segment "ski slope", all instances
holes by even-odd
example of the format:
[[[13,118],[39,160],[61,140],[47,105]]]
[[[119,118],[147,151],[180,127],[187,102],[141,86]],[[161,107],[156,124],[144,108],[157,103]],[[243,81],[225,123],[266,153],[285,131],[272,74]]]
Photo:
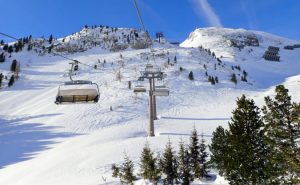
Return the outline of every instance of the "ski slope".
[[[140,153],[146,141],[157,152],[162,152],[169,138],[176,150],[181,139],[187,143],[191,130],[195,126],[198,131],[204,133],[208,144],[215,128],[220,125],[226,128],[237,98],[244,94],[255,99],[260,107],[263,103],[263,97],[274,94],[274,87],[279,84],[284,84],[289,89],[294,101],[300,101],[299,91],[300,87],[300,49],[291,51],[281,49],[286,44],[297,42],[260,32],[253,32],[259,36],[261,45],[257,47],[246,47],[240,51],[221,42],[229,31],[231,35],[244,34],[245,30],[223,30],[211,28],[196,31],[191,35],[196,35],[193,40],[189,39],[179,47],[168,44],[155,44],[152,51],[148,49],[135,50],[131,48],[114,53],[100,47],[94,47],[86,51],[67,55],[70,57],[90,66],[97,65],[97,70],[84,65],[79,65],[80,71],[72,78],[83,80],[90,80],[100,85],[100,99],[98,104],[54,105],[58,85],[68,80],[69,61],[47,54],[43,56],[39,56],[32,52],[13,53],[9,60],[16,59],[21,62],[21,77],[10,89],[6,87],[0,90],[0,184],[21,185],[32,185],[36,184],[51,185],[63,185],[67,184],[78,185],[111,184],[119,184],[118,179],[111,178],[111,163],[122,163],[124,152],[134,161],[137,173]],[[157,97],[157,108],[159,120],[155,121],[155,137],[151,138],[147,137],[148,121],[148,94],[135,94],[128,87],[128,81],[135,81],[147,63],[160,66],[167,76],[163,83],[170,87],[170,97]],[[281,47],[280,54],[283,60],[279,63],[264,61],[261,57],[264,51],[270,44]],[[230,74],[234,73],[239,74],[237,70],[232,71],[231,65],[239,65],[248,72],[248,83],[238,80],[237,86],[230,81]],[[199,45],[209,48],[219,56],[223,56],[222,61],[225,67],[214,66],[218,62],[205,52],[198,49]],[[210,75],[218,76],[220,83],[213,86],[207,80],[203,64],[207,65],[207,70]],[[218,176],[211,182],[194,182],[198,184],[228,184],[222,177]],[[5,61],[0,67],[4,74],[9,74],[10,61]],[[194,74],[195,80],[190,82],[188,75],[191,70]],[[119,71],[122,77],[120,81],[116,77]],[[202,32],[211,34],[201,38]],[[145,184],[144,180],[139,180],[136,184]],[[169,57],[171,65],[166,65]],[[177,62],[172,61],[176,55]],[[249,55],[249,49],[253,50]],[[147,55],[150,61],[146,61]],[[184,70],[180,71],[181,66]]]

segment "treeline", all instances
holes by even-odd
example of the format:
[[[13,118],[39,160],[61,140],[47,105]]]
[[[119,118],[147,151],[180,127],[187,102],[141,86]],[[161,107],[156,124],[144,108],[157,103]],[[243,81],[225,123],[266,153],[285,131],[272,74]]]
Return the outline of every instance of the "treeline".
[[[23,50],[26,44],[28,44],[27,51],[28,49],[28,51],[32,49],[33,48],[29,46],[31,46],[30,43],[32,39],[32,38],[31,34],[29,37],[25,37],[21,39],[20,39],[13,44],[9,44],[4,42],[3,40],[0,42],[2,47],[3,51],[8,52],[10,54],[14,52],[18,53],[19,52]],[[3,55],[3,53],[0,54]]]
[[[278,85],[275,90],[276,94],[274,99],[265,96],[265,105],[261,109],[255,105],[254,100],[246,98],[244,95],[237,100],[237,108],[233,111],[231,119],[229,122],[229,128],[225,129],[220,126],[214,130],[211,144],[208,146],[210,153],[206,152],[207,147],[202,133],[200,141],[197,132],[193,130],[190,138],[190,142],[187,146],[181,141],[178,153],[175,152],[170,141],[168,142],[162,155],[155,155],[147,143],[140,156],[140,166],[138,176],[155,184],[161,183],[166,184],[180,184],[187,185],[198,179],[202,180],[210,178],[209,169],[215,169],[230,182],[228,184],[241,185],[296,185],[300,183],[300,104],[291,101],[288,91],[283,85]],[[122,184],[132,184],[138,178],[134,173],[134,163],[125,155],[125,162],[120,165],[112,164],[113,177],[119,177]]]
[[[160,157],[160,154],[155,155],[147,142],[144,147],[141,154],[140,159],[139,173],[137,175],[144,179],[149,181],[154,184],[158,184],[160,182],[164,184],[182,184],[187,185],[196,179],[210,179],[209,170],[210,165],[208,159],[208,153],[203,134],[202,133],[201,138],[199,141],[197,130],[195,129],[191,132],[190,142],[188,145],[181,141],[179,145],[179,150],[177,154],[172,146],[170,139],[166,145],[164,151]],[[134,173],[134,166],[132,162],[126,154],[124,158],[124,163],[120,165],[112,164],[112,176],[120,179],[122,184],[132,184],[138,178]]]
[[[249,184],[267,184],[281,185],[286,184],[295,185],[300,183],[300,104],[292,102],[287,89],[282,85],[276,87],[276,93],[275,98],[265,97],[265,104],[262,109],[258,108],[253,100],[242,96],[237,102],[237,108],[233,111],[233,115],[229,124],[229,129],[224,129],[220,125],[213,134],[212,143],[210,146],[211,156],[211,161],[213,165],[219,172],[223,176],[232,184],[242,185]]]
[[[13,86],[13,85],[18,78],[19,78],[20,66],[20,62],[16,61],[18,60],[13,60],[11,64],[10,69],[12,74],[9,79],[9,80],[8,79],[8,77],[3,75],[4,74],[0,73],[0,88],[4,87],[3,86],[4,79],[5,80],[8,80],[8,84],[6,85],[9,87]]]

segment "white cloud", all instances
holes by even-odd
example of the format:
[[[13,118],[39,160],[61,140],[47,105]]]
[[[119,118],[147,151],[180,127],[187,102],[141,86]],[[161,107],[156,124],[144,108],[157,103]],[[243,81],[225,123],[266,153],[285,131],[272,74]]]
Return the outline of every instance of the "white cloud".
[[[204,15],[206,19],[211,26],[218,27],[223,27],[221,21],[219,17],[215,12],[207,0],[191,0],[191,1],[193,5],[194,10],[198,15],[202,17]]]
[[[240,0],[241,8],[241,9],[244,13],[246,16],[248,20],[248,22],[250,29],[257,29],[258,25],[257,22],[256,12],[254,8],[253,4],[251,0]]]

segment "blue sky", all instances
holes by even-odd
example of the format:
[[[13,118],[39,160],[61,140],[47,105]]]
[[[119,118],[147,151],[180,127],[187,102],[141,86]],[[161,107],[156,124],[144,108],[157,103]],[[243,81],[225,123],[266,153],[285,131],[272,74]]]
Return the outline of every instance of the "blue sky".
[[[276,34],[297,40],[300,40],[300,0],[137,0],[139,4],[146,27],[153,36],[156,31],[162,31],[169,40],[174,41],[182,41],[188,36],[190,32],[199,27],[218,26],[234,28],[241,28],[264,31]],[[0,32],[8,33],[17,37],[23,37],[31,34],[36,37],[41,36],[48,36],[52,34],[56,37],[62,37],[77,31],[86,24],[89,25],[108,25],[118,27],[140,27],[133,4],[133,0],[0,0],[1,6],[1,13]]]

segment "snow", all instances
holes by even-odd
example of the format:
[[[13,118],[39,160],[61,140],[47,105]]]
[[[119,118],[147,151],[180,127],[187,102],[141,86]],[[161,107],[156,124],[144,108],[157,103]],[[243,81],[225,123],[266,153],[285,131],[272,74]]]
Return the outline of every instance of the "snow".
[[[69,54],[68,56],[90,66],[98,65],[97,70],[84,65],[79,65],[79,72],[73,76],[74,80],[89,80],[98,84],[100,89],[100,99],[98,104],[59,105],[54,104],[59,85],[68,80],[69,61],[48,54],[40,56],[33,52],[13,53],[11,58],[0,66],[1,71],[6,75],[10,75],[9,69],[11,61],[15,59],[21,62],[21,69],[20,78],[12,88],[5,87],[0,90],[0,184],[21,185],[48,184],[65,185],[119,184],[118,179],[112,178],[110,168],[112,163],[121,163],[125,151],[134,162],[137,172],[138,168],[139,154],[147,140],[151,148],[157,152],[162,152],[169,138],[176,149],[181,139],[187,143],[189,139],[189,135],[194,125],[199,132],[203,132],[208,143],[215,128],[220,125],[226,128],[237,98],[244,94],[255,99],[259,106],[263,105],[263,96],[274,95],[274,87],[279,84],[284,84],[288,87],[294,101],[300,101],[299,91],[300,79],[300,50],[283,50],[284,45],[298,42],[260,32],[217,28],[197,29],[188,40],[179,47],[168,44],[155,44],[152,51],[156,56],[154,61],[150,49],[134,50],[130,48],[123,51],[113,53],[98,46],[79,53]],[[148,120],[148,93],[136,94],[128,89],[128,80],[135,82],[147,63],[146,56],[150,58],[150,63],[161,67],[167,74],[166,80],[157,84],[166,84],[170,89],[170,97],[157,97],[157,108],[159,120],[155,121],[155,131],[156,137],[147,138]],[[256,34],[262,44],[258,47],[248,46],[241,50],[229,46],[224,38],[232,37],[243,34]],[[280,63],[263,61],[262,56],[265,50],[270,45],[279,46],[282,59]],[[231,65],[239,65],[248,72],[248,83],[238,81],[237,86],[230,82],[230,73],[241,74],[238,70],[231,71]],[[222,61],[226,66],[214,68],[217,61],[198,49],[199,44],[215,52],[217,56],[223,56]],[[209,75],[218,76],[220,83],[214,86],[207,82],[203,64],[207,65]],[[209,182],[194,182],[198,184],[227,184],[223,177],[217,175],[216,180]],[[188,80],[188,75],[191,70],[194,74],[195,81]],[[173,66],[166,66],[168,56]],[[116,78],[119,70],[121,74],[121,82]],[[178,63],[172,60],[176,54]],[[135,184],[144,184],[145,182],[141,180]],[[179,67],[184,67],[183,71],[179,72]],[[149,85],[144,81],[145,86]]]

